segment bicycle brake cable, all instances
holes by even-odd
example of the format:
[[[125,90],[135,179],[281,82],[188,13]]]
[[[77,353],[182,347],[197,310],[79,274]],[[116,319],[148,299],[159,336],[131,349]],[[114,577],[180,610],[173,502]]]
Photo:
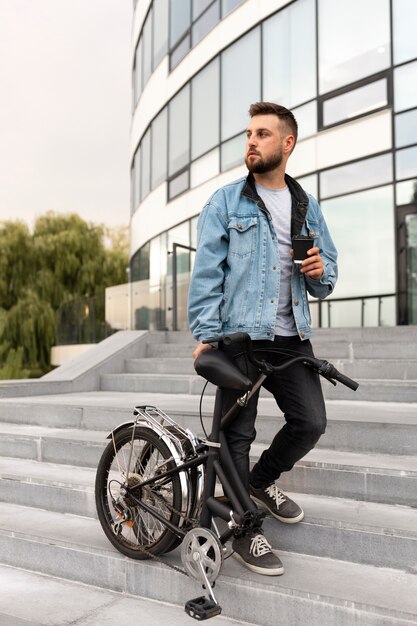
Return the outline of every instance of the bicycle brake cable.
[[[202,414],[202,403],[205,391],[208,384],[207,380],[200,395],[199,411],[200,423],[205,437],[207,440],[208,436],[204,426]]]

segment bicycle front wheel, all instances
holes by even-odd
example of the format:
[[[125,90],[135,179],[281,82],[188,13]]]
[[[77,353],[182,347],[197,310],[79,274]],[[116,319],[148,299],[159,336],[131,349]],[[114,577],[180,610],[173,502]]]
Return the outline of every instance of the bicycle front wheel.
[[[139,506],[129,495],[129,490],[135,488],[135,498],[156,510],[162,517],[176,526],[179,526],[182,499],[180,479],[178,473],[141,487],[141,483],[175,467],[169,448],[152,430],[136,426],[134,434],[132,428],[126,429],[117,434],[105,449],[99,463],[96,476],[95,491],[96,506],[99,520],[107,537],[116,549],[126,556],[136,559],[144,559],[167,552],[180,543],[178,537],[173,533],[156,517]]]

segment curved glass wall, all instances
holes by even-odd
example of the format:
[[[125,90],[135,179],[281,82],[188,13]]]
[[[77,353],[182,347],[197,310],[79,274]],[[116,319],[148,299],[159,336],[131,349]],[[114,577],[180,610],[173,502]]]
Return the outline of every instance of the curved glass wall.
[[[335,151],[337,165],[303,173],[300,183],[321,202],[341,257],[341,269],[337,297],[383,295],[385,306],[381,323],[395,323],[395,286],[395,233],[398,207],[417,202],[417,93],[413,86],[417,83],[417,46],[411,16],[417,17],[416,3],[412,0],[353,0],[354,11],[351,3],[335,3],[331,0],[296,0],[254,26],[208,62],[158,113],[142,136],[132,162],[132,215],[146,197],[162,183],[166,183],[167,201],[228,169],[243,164],[247,110],[250,103],[259,100],[272,100],[291,108],[299,121],[300,141],[314,137],[324,130],[329,133],[353,120],[375,119],[375,114],[389,110],[392,117],[392,147],[381,152],[376,134],[368,137],[367,156],[342,162]],[[169,54],[171,69],[176,56],[184,55],[220,19],[240,3],[203,0],[172,1],[169,6],[179,5],[174,21],[168,21],[168,4],[162,0],[154,0],[144,23],[134,57],[135,104],[150,74],[164,55]],[[172,247],[174,242],[186,246],[177,250],[178,279],[186,285],[192,264],[196,216],[182,224],[180,230],[171,229],[148,242],[132,257],[132,279],[140,282],[149,281],[148,292],[159,298],[151,327],[172,328]],[[333,318],[343,322],[343,310],[355,318],[351,304],[333,305]],[[149,41],[147,32],[155,32],[155,16],[164,13],[161,31]],[[391,270],[381,275],[378,260],[382,253]],[[365,238],[372,232],[372,245],[367,248]],[[177,327],[186,328],[185,317]]]

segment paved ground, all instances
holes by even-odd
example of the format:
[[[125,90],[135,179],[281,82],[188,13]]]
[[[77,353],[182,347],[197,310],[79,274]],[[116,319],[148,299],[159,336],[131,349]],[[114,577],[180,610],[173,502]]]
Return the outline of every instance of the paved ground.
[[[58,579],[52,579],[45,576],[0,565],[0,626],[113,626],[117,624],[145,624],[151,626],[191,626],[196,623],[184,611],[182,607],[141,599]],[[219,616],[210,620],[210,626],[237,626],[240,622]]]

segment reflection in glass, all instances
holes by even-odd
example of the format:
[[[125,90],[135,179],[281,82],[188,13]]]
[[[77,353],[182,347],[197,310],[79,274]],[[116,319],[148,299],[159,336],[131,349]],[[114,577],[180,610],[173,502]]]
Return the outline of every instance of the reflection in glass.
[[[190,122],[189,124],[190,110],[189,84],[187,84],[173,99],[169,104],[169,174],[170,176],[188,164],[189,160],[189,140]]]
[[[332,0],[319,0],[319,89],[322,94],[333,90],[385,69],[390,65],[390,0],[351,0],[345,3],[336,2]]]
[[[189,188],[189,171],[187,170],[176,177],[169,182],[169,189],[168,193],[169,195],[169,199],[172,199]]]
[[[150,129],[148,129],[141,142],[141,201],[149,194],[150,190],[151,183],[150,178],[150,164],[151,160],[150,147]]]
[[[337,287],[337,298],[344,297],[393,293],[395,289],[394,213],[393,206],[393,189],[391,185],[353,194],[347,196],[321,202],[324,215],[338,252],[339,277]]]
[[[306,104],[292,110],[298,124],[298,141],[314,135],[317,131],[317,100]]]
[[[386,106],[388,102],[387,91],[387,83],[386,79],[381,79],[333,98],[323,101],[323,125],[325,126],[333,124],[343,120],[353,118],[357,116],[377,109]]]
[[[406,238],[407,258],[407,290],[408,300],[407,304],[408,318],[408,324],[417,324],[417,214],[410,214],[405,217]]]
[[[417,13],[417,2],[414,0],[393,0],[393,36],[394,58],[394,64],[399,64],[413,58],[417,57],[417,39],[416,35]]]
[[[417,178],[415,179],[401,182],[396,184],[396,202],[397,206],[410,204],[414,203],[417,204]]]
[[[144,86],[151,75],[152,71],[152,8],[147,17],[143,30],[142,34],[143,44],[143,80]]]
[[[192,81],[191,89],[192,107],[192,118],[191,122],[192,126],[191,137],[191,158],[194,159],[202,154],[206,152],[219,143],[219,59],[217,58],[197,75]]]
[[[141,147],[139,147],[136,152],[135,157],[134,163],[135,177],[135,204],[134,208],[135,210],[140,201],[141,187],[141,173],[140,169],[141,165]]]
[[[205,37],[208,32],[219,22],[220,18],[220,9],[219,0],[218,0],[193,24],[192,31],[192,46],[194,46]]]
[[[190,0],[170,0],[170,48],[173,48],[175,45],[190,26],[191,22],[191,5]]]
[[[263,25],[263,100],[280,103],[288,108],[316,97],[316,38],[315,11],[315,0],[298,0],[298,1],[265,21]]]
[[[221,79],[222,91],[222,107],[221,136],[222,140],[227,139],[245,129],[248,123],[248,110],[250,104],[260,100],[260,29],[256,28],[234,44],[223,53],[221,58],[222,66],[222,75]]]
[[[412,110],[395,116],[395,143],[396,147],[401,147],[415,143],[417,143],[417,109]]]
[[[396,175],[397,179],[404,179],[413,177],[417,176],[417,146],[411,148],[403,149],[396,152]]]
[[[417,106],[417,91],[416,87],[417,81],[417,61],[409,63],[394,70],[394,95],[395,111],[402,111]]]
[[[234,167],[244,164],[245,152],[246,136],[244,132],[236,137],[226,142],[221,145],[221,171],[225,171]]]
[[[365,188],[371,187],[391,182],[393,178],[392,158],[391,154],[383,155],[363,160],[347,165],[324,171],[320,174],[320,189],[322,198],[339,195]]]
[[[155,69],[165,55],[166,55],[168,47],[168,4],[167,0],[153,0],[153,7],[153,66]]]
[[[166,179],[167,173],[167,108],[165,107],[162,112],[158,115],[152,123],[152,148],[151,153],[152,161],[151,165],[152,185],[152,189],[154,189],[162,182]]]

